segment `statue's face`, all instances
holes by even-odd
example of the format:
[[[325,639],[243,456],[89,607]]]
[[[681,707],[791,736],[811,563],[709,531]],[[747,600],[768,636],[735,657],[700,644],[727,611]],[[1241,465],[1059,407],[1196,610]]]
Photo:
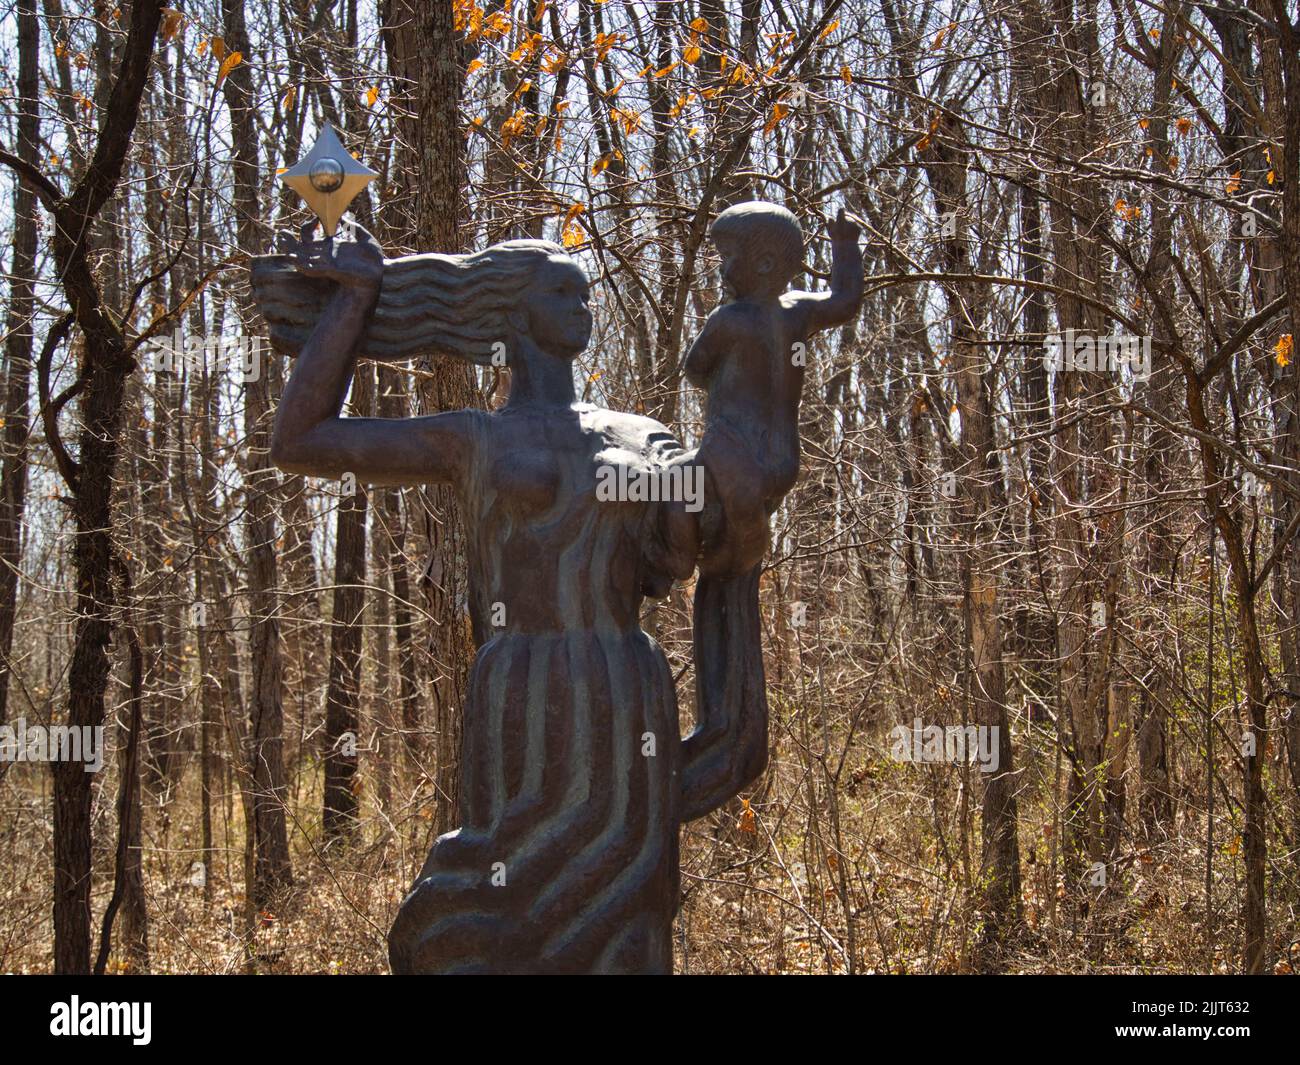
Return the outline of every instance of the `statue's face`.
[[[581,268],[572,259],[555,257],[547,260],[538,271],[525,296],[530,335],[540,348],[552,354],[572,359],[584,350],[590,339],[593,321],[589,306],[589,284]]]
[[[720,273],[725,289],[730,295],[746,298],[770,294],[773,278],[774,258],[771,254],[755,251],[730,235],[715,234],[714,243],[721,257]]]

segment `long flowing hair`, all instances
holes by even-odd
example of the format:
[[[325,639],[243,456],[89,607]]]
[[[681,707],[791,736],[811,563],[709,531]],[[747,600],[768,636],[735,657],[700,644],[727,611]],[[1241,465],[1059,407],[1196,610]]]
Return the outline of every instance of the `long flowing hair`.
[[[563,247],[550,241],[526,239],[503,242],[467,256],[429,253],[387,259],[379,299],[357,348],[359,355],[382,361],[397,361],[429,354],[447,354],[481,365],[490,364],[497,344],[508,340],[514,331],[507,316],[517,306],[537,267],[546,259],[569,256]],[[252,294],[267,324],[273,348],[295,356],[311,334],[335,288],[336,282],[302,275],[287,255],[264,255],[251,259]]]

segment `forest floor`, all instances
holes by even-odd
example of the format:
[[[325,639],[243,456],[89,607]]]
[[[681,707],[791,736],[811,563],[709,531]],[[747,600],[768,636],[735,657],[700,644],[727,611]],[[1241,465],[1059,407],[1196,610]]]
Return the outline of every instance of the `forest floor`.
[[[748,810],[738,801],[683,831],[682,904],[675,930],[676,969],[686,973],[958,973],[989,970],[981,942],[979,838],[962,826],[978,824],[979,774],[967,766],[904,764],[891,759],[882,729],[854,741],[834,787],[799,714],[783,711],[776,755]],[[203,867],[197,761],[190,762],[170,802],[146,792],[144,870],[148,914],[149,970],[156,973],[386,973],[386,932],[433,838],[433,802],[419,789],[407,804],[378,804],[363,769],[362,821],[354,839],[323,844],[320,835],[319,765],[312,760],[298,763],[288,812],[295,885],[250,921],[243,893],[243,820],[237,789],[220,780],[211,812],[215,848],[209,868]],[[1011,973],[1090,973],[1232,972],[1238,965],[1241,866],[1232,810],[1215,818],[1212,920],[1206,921],[1206,817],[1190,804],[1177,809],[1166,839],[1122,841],[1102,883],[1096,869],[1067,877],[1060,847],[1061,813],[1053,808],[1054,744],[1017,722],[1022,922],[1000,968]],[[48,972],[52,968],[50,783],[44,766],[15,765],[0,784],[0,972]],[[95,798],[95,933],[112,888],[115,782],[110,771]],[[1275,972],[1288,973],[1300,962],[1300,938],[1294,913],[1280,898],[1269,897]],[[122,951],[120,917],[109,971],[140,970]]]

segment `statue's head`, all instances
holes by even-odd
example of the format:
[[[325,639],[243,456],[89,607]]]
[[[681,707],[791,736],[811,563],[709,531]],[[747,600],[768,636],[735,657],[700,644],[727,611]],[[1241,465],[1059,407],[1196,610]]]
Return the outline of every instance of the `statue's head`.
[[[748,201],[728,208],[718,215],[710,230],[710,234],[722,258],[722,278],[736,295],[745,298],[771,297],[780,294],[802,269],[803,250],[802,231],[794,214],[780,205],[762,201]]]
[[[529,259],[522,287],[507,315],[507,320],[516,334],[528,337],[542,351],[559,358],[572,359],[584,350],[591,336],[593,321],[589,308],[590,288],[585,274],[576,262],[558,246],[545,241],[510,241],[484,252],[511,256],[524,253]]]
[[[583,271],[559,244],[540,240],[512,240],[469,255],[420,254],[387,259],[379,299],[357,350],[360,354],[386,362],[437,352],[483,365],[499,364],[501,355],[528,349],[517,341],[525,337],[543,352],[570,360],[584,350],[590,338],[593,319],[588,308],[589,285]],[[269,327],[272,343],[280,350],[296,353],[309,336],[332,292],[333,283],[300,275],[286,256],[264,256],[254,259],[252,278],[255,296]]]

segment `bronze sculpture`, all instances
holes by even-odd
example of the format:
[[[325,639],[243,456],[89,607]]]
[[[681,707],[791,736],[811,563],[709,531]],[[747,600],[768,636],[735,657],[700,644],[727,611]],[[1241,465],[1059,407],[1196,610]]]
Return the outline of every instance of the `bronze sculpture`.
[[[545,241],[512,241],[466,256],[419,255],[387,260],[372,237],[357,226],[355,242],[311,241],[308,226],[300,240],[282,239],[282,254],[257,257],[251,266],[254,292],[277,350],[299,356],[277,411],[271,459],[286,471],[380,484],[452,483],[459,494],[469,547],[470,610],[476,649],[464,712],[460,829],[438,838],[389,935],[393,972],[671,972],[671,928],[679,897],[678,829],[732,797],[761,773],[767,759],[767,717],[757,610],[757,583],[768,514],[793,481],[799,454],[772,475],[744,468],[734,448],[705,448],[709,502],[699,514],[682,499],[605,499],[597,497],[598,470],[624,466],[631,475],[660,476],[702,462],[657,421],[576,402],[571,365],[591,337],[587,279],[563,248]],[[513,378],[504,408],[399,419],[339,417],[356,357],[397,360],[432,350],[486,365],[504,350]],[[643,596],[660,597],[695,570],[703,538],[709,558],[733,560],[702,571],[696,598],[697,728],[680,740],[676,693],[665,655],[638,623]],[[801,318],[800,336],[857,312],[863,284],[855,230],[840,217],[836,231],[836,293],[831,314]],[[772,485],[759,512],[725,492],[730,474]],[[722,347],[718,364],[744,352]],[[739,551],[728,550],[728,535],[744,538]],[[768,283],[761,298],[779,299]]]

